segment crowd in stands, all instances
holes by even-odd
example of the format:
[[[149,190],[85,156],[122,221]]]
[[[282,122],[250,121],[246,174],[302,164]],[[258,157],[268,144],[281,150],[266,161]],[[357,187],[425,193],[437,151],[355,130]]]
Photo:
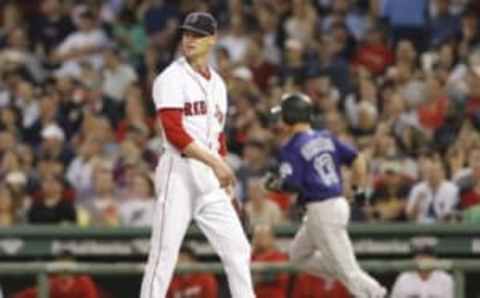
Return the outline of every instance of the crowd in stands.
[[[272,167],[276,150],[284,138],[269,113],[284,92],[303,91],[312,98],[315,109],[314,125],[318,128],[328,128],[342,139],[354,145],[368,157],[371,201],[367,207],[353,205],[352,221],[375,222],[439,222],[478,221],[480,212],[480,49],[480,6],[476,1],[460,0],[281,0],[216,0],[194,1],[146,0],[37,0],[0,1],[0,226],[28,223],[70,223],[85,226],[144,226],[149,224],[155,196],[153,179],[156,162],[162,152],[162,141],[151,98],[152,81],[171,61],[180,55],[178,25],[187,12],[196,10],[212,12],[220,22],[217,47],[210,61],[226,81],[229,93],[229,112],[226,129],[230,154],[227,158],[239,177],[235,196],[243,203],[248,223],[273,225],[299,220],[299,213],[291,197],[284,194],[265,192],[260,178]],[[349,169],[344,169],[345,197],[352,198]]]
[[[301,212],[290,195],[267,192],[262,185],[262,178],[275,163],[275,151],[285,139],[269,112],[285,92],[302,91],[311,97],[315,107],[314,127],[331,129],[341,140],[354,144],[369,160],[370,204],[361,206],[352,201],[352,220],[360,222],[480,222],[480,1],[465,0],[69,0],[2,0],[0,4],[0,227],[21,224],[67,224],[83,226],[148,226],[151,221],[155,194],[154,173],[156,162],[162,153],[162,140],[151,97],[153,79],[174,59],[180,55],[178,26],[189,11],[209,11],[219,20],[218,45],[210,60],[228,84],[229,110],[226,129],[229,151],[228,160],[237,173],[236,198],[242,203],[245,219],[253,233],[253,260],[270,262],[286,260],[286,256],[276,248],[271,226],[300,220]],[[297,275],[289,286],[286,274],[254,275],[258,297],[285,297],[287,288],[293,297],[348,297],[341,284],[304,274]],[[216,297],[217,285],[213,278],[201,276],[175,277],[168,297],[180,297],[189,291],[210,293],[205,297]],[[345,197],[353,199],[349,169],[344,169]],[[180,262],[195,262],[195,256],[183,248]],[[205,286],[186,287],[198,281]],[[395,287],[401,293],[400,280]],[[25,291],[27,297],[36,290]]]

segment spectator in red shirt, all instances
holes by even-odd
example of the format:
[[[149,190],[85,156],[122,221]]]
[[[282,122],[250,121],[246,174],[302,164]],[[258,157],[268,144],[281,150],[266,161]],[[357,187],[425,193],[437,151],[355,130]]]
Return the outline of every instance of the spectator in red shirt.
[[[474,160],[472,166],[471,180],[474,184],[461,194],[460,209],[467,209],[475,206],[480,204],[480,160]]]
[[[382,31],[376,27],[372,27],[367,34],[364,42],[358,49],[356,53],[353,61],[355,65],[365,67],[368,71],[374,75],[381,75],[385,70],[387,66],[392,64],[394,59],[393,53],[387,45],[385,37]]]
[[[49,289],[51,298],[99,298],[98,290],[93,280],[89,276],[85,275],[78,276],[53,276],[49,278]],[[37,298],[38,292],[37,288],[29,288],[13,296],[13,298]]]
[[[339,281],[329,280],[314,276],[307,273],[302,273],[297,276],[294,283],[292,293],[292,298],[349,298],[350,296],[347,290]]]
[[[49,298],[101,298],[100,291],[91,277],[87,275],[78,275],[74,276],[70,275],[53,275],[49,277]],[[13,295],[12,298],[38,298],[38,290],[35,288],[29,288]],[[63,252],[59,258],[59,261],[64,262],[73,262],[71,254],[67,252]]]
[[[172,280],[166,298],[218,298],[218,284],[214,275],[210,273],[190,273],[186,274],[176,274]],[[196,258],[193,249],[188,245],[184,245],[179,252],[178,264],[191,264],[196,262]]]
[[[436,77],[432,75],[427,78],[426,83],[426,94],[427,98],[425,102],[419,106],[417,112],[420,123],[422,127],[430,131],[433,131],[441,126],[444,122],[447,113],[448,107],[448,98],[444,95],[442,82]]]
[[[267,262],[271,263],[278,262],[283,262],[288,260],[288,256],[278,250],[275,246],[275,238],[271,227],[267,225],[259,225],[254,228],[253,242],[252,240],[253,251],[252,260],[254,262]],[[284,273],[274,273],[266,272],[264,273],[256,273],[253,277],[255,285],[255,293],[257,298],[287,298],[288,278],[288,274]]]

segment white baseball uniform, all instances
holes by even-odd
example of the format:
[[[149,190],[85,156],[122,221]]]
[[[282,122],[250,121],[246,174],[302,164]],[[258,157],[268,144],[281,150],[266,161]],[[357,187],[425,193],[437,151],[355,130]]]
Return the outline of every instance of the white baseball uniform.
[[[438,298],[454,298],[454,282],[452,277],[446,272],[440,270],[436,270],[432,272],[427,280],[422,280],[417,272],[405,272],[399,275],[393,287],[391,295],[392,298],[407,298],[412,297],[425,298],[429,298],[433,297]]]
[[[386,294],[386,290],[373,278],[361,269],[355,257],[352,245],[347,232],[347,226],[350,215],[350,206],[345,198],[340,197],[318,202],[310,203],[306,205],[306,216],[303,224],[297,233],[291,246],[289,254],[291,262],[299,266],[305,271],[318,276],[326,276],[335,278],[341,281],[356,298],[383,298]]]
[[[246,298],[255,297],[252,284],[249,264],[250,264],[251,249],[238,217],[225,190],[221,188],[219,182],[211,168],[203,163],[194,159],[183,157],[174,145],[165,140],[165,151],[157,166],[155,176],[157,199],[152,231],[150,252],[141,289],[141,298],[162,298],[166,295],[172,276],[179,250],[190,222],[193,218],[220,257],[224,265],[232,298]],[[155,79],[153,89],[153,97],[157,111],[164,109],[183,109],[183,127],[196,143],[218,155],[219,146],[219,134],[223,131],[227,106],[227,94],[224,80],[210,67],[211,78],[207,80],[190,66],[183,56],[176,60]]]

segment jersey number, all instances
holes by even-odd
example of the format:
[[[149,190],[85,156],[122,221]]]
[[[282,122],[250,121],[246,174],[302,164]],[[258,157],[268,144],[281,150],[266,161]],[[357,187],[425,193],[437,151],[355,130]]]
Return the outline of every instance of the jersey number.
[[[330,186],[334,184],[338,184],[340,181],[336,171],[334,162],[330,154],[322,154],[314,159],[314,166],[323,183],[327,186]]]

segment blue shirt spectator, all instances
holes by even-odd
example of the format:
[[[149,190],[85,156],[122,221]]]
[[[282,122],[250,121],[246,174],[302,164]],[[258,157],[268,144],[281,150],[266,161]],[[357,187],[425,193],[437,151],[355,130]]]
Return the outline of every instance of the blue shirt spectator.
[[[460,29],[460,19],[458,16],[454,15],[449,12],[449,0],[437,0],[437,14],[432,17],[430,25],[430,34],[431,32],[430,40],[431,38],[430,46],[435,47],[439,45],[450,38],[454,37]]]
[[[416,0],[412,1],[406,0],[383,0],[383,15],[389,22],[392,27],[423,27],[427,22],[427,0]]]

